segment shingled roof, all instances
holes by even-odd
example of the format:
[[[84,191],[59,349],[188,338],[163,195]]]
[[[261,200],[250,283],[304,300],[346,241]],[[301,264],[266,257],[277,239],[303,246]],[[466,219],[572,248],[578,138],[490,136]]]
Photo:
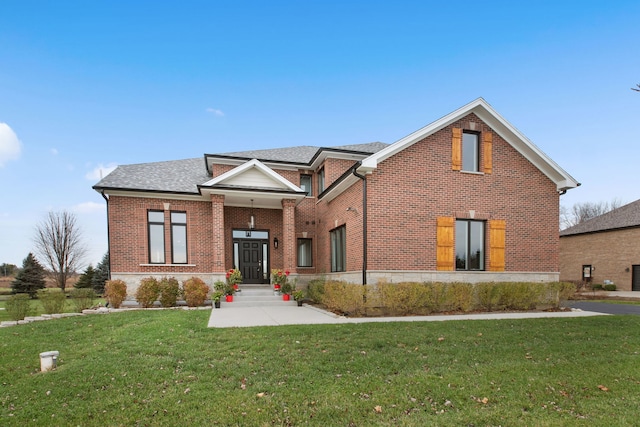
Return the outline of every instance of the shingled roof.
[[[120,190],[190,194],[199,194],[198,186],[210,180],[211,176],[207,174],[206,164],[202,157],[189,159],[126,165],[118,166],[115,170],[105,177],[93,187],[96,191],[109,190]],[[225,153],[205,156],[234,158],[251,160],[256,159],[267,162],[272,161],[281,163],[308,164],[323,150],[349,152],[358,152],[366,155],[377,152],[388,145],[375,141],[374,143],[326,147],[301,146],[260,150]]]
[[[582,234],[601,232],[634,227],[640,227],[640,200],[628,204],[574,226],[561,231],[560,237]]]
[[[381,142],[374,142],[372,143],[347,145],[328,147],[306,146],[300,146],[270,149],[214,154],[208,155],[214,157],[229,157],[245,159],[257,159],[261,161],[272,161],[293,163],[306,164],[310,164],[315,157],[323,150],[336,151],[344,151],[374,154],[389,145]]]

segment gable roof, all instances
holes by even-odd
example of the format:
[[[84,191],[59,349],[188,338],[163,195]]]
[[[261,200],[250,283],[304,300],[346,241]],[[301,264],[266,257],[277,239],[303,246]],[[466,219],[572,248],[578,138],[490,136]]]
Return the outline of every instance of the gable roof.
[[[372,173],[381,162],[466,116],[473,113],[490,127],[527,159],[532,163],[544,174],[555,183],[558,191],[562,192],[580,185],[577,181],[499,114],[483,98],[479,98],[399,140],[374,153],[361,161],[360,165],[342,176],[340,181],[336,181],[319,196],[330,201],[360,179],[352,172],[362,175]]]
[[[534,144],[523,134],[507,121],[482,98],[479,98],[392,144],[363,160],[358,172],[367,173],[376,168],[379,163],[430,135],[440,130],[471,113],[476,115],[533,164],[544,174],[556,184],[558,191],[564,191],[581,185]]]
[[[640,200],[628,204],[574,226],[561,231],[560,236],[567,236],[600,232],[635,227],[640,227]]]

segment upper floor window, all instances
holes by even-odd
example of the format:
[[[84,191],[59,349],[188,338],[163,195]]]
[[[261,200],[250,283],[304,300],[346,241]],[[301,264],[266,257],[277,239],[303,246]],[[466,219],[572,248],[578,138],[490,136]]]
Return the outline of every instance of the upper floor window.
[[[148,229],[149,263],[154,263],[165,264],[164,223],[164,211],[150,211],[148,213]]]
[[[463,132],[462,145],[462,170],[465,171],[480,172],[479,163],[479,151],[480,147],[479,140],[479,134],[465,131]]]
[[[310,175],[304,174],[300,176],[300,186],[302,190],[306,191],[306,195],[308,196],[312,196],[313,195],[312,188],[312,176]]]
[[[312,258],[312,239],[302,238],[297,239],[297,267],[313,267]]]
[[[324,167],[320,169],[318,173],[318,193],[322,193],[324,191],[325,187],[325,172]]]
[[[456,270],[485,270],[485,222],[473,220],[455,220],[455,264]]]
[[[187,264],[187,216],[185,212],[171,212],[170,219],[171,217],[171,228],[172,250],[172,263],[177,264]]]

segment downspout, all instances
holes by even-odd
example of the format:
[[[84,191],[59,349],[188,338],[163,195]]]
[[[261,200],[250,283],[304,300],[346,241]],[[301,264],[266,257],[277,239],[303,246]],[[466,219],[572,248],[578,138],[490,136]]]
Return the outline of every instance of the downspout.
[[[353,171],[353,175],[362,180],[363,184],[363,199],[362,203],[363,219],[363,256],[362,279],[363,285],[367,285],[367,181],[365,176],[358,173],[356,168],[354,166]]]
[[[108,251],[107,249],[108,257],[108,266],[107,264],[108,272],[108,280],[111,280],[111,265],[110,244],[110,235],[109,214],[109,200],[107,196],[105,194],[103,189],[100,193],[105,200],[107,209],[106,208],[107,218],[107,237]]]

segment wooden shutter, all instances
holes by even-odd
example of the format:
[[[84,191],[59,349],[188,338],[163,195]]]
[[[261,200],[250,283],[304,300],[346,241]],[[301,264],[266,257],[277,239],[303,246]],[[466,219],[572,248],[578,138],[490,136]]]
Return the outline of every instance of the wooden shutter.
[[[437,228],[436,243],[437,247],[436,260],[436,269],[442,271],[450,271],[454,270],[454,236],[455,218],[451,217],[437,217]]]
[[[483,132],[483,145],[482,143],[483,149],[482,155],[483,165],[483,170],[485,174],[492,174],[492,132]]]
[[[506,222],[503,220],[489,220],[489,271],[505,271],[505,240]]]
[[[452,141],[452,170],[462,170],[462,129],[458,128],[453,128]]]

